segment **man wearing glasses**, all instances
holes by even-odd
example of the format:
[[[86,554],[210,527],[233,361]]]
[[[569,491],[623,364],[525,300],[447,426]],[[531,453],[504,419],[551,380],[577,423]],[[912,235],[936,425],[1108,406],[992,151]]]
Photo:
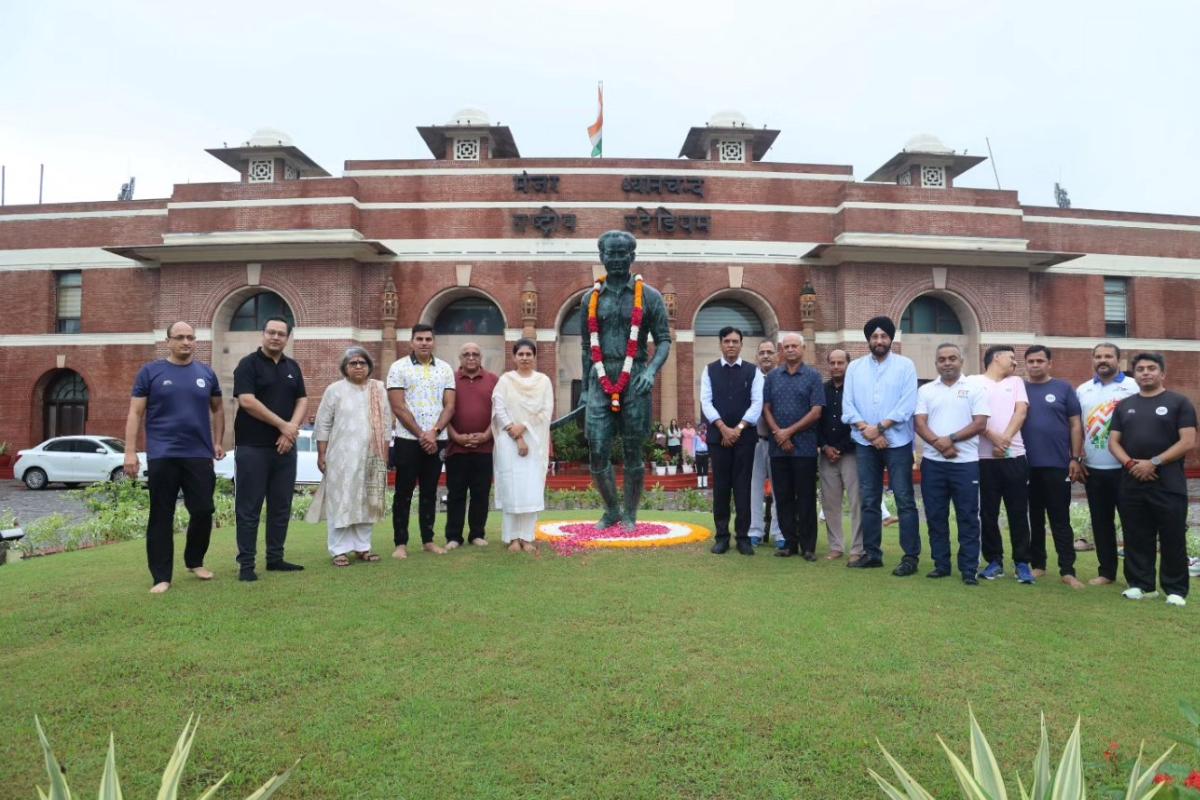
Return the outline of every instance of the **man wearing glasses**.
[[[291,334],[291,323],[283,317],[272,317],[265,322],[261,347],[241,360],[234,372],[234,393],[239,406],[235,419],[235,443],[236,481],[235,492],[239,577],[241,581],[257,581],[255,569],[257,533],[264,500],[267,507],[266,544],[266,566],[268,571],[290,572],[303,570],[302,566],[284,561],[284,548],[291,511],[297,464],[296,445],[301,423],[306,419],[308,402],[302,373],[298,363],[283,353]]]
[[[211,580],[214,574],[203,566],[211,535],[215,478],[212,458],[223,459],[224,415],[221,406],[221,392],[216,375],[210,367],[193,359],[196,338],[193,327],[184,322],[175,322],[167,330],[168,357],[148,363],[138,370],[126,423],[124,471],[131,479],[138,476],[137,439],[144,418],[146,427],[147,469],[150,508],[146,539],[148,565],[153,580],[152,593],[164,593],[170,588],[173,573],[174,519],[178,493],[182,489],[189,518],[184,555],[185,567],[201,580]]]
[[[464,518],[469,529],[468,540],[472,545],[487,546],[485,534],[489,497],[493,476],[491,417],[492,413],[492,394],[499,377],[483,368],[481,348],[473,341],[462,346],[459,356],[460,366],[455,375],[455,394],[454,413],[447,428],[449,443],[446,453],[447,495],[446,549],[451,550],[463,545]]]

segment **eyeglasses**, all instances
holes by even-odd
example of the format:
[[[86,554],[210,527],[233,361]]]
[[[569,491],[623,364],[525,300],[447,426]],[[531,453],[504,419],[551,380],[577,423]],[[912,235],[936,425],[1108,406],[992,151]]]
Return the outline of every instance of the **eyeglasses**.
[[[461,355],[464,358],[469,358],[476,359],[481,358],[481,354],[477,353],[465,353]]]
[[[196,337],[193,335],[173,335],[167,338],[173,341],[196,341]]]
[[[364,367],[368,366],[367,362],[359,360],[348,361],[347,366],[352,367]]]

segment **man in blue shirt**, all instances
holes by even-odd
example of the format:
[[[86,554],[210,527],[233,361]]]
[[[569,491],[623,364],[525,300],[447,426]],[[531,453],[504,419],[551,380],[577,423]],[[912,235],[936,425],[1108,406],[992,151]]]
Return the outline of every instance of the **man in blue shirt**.
[[[178,493],[182,489],[189,518],[184,555],[185,566],[200,580],[210,580],[214,575],[202,565],[211,539],[215,481],[213,458],[223,459],[224,415],[221,406],[221,391],[214,371],[207,365],[193,360],[196,339],[193,327],[178,321],[167,328],[168,357],[143,365],[135,380],[125,433],[126,449],[124,466],[126,474],[135,479],[138,468],[136,448],[139,429],[145,419],[150,510],[146,538],[148,565],[154,582],[151,593],[163,593],[170,588],[173,568],[174,518]]]
[[[864,555],[846,564],[853,568],[882,568],[882,520],[880,508],[883,488],[883,473],[886,468],[896,502],[900,525],[900,544],[905,556],[892,574],[903,577],[916,573],[921,547],[919,521],[913,489],[913,418],[917,397],[917,374],[912,360],[890,352],[896,329],[892,319],[880,315],[865,323],[864,332],[871,354],[854,360],[846,372],[842,420],[853,428],[851,435],[855,442],[861,497]]]
[[[1066,382],[1051,376],[1052,353],[1046,346],[1035,344],[1025,350],[1026,375],[1025,387],[1029,402],[1028,412],[1021,429],[1029,466],[1028,507],[1031,533],[1030,562],[1035,576],[1044,575],[1047,565],[1045,523],[1048,515],[1062,582],[1076,589],[1083,589],[1085,585],[1076,578],[1074,566],[1076,557],[1070,517],[1071,481],[1082,481],[1082,438],[1081,407],[1073,387]]]
[[[816,491],[817,467],[817,443],[815,427],[821,417],[825,402],[824,389],[820,374],[814,369],[803,364],[804,340],[799,333],[788,333],[781,337],[780,342],[784,363],[770,372],[765,381],[763,396],[763,414],[772,437],[769,443],[772,487],[785,544],[775,555],[785,557],[801,554],[806,561],[814,561],[817,532]]]

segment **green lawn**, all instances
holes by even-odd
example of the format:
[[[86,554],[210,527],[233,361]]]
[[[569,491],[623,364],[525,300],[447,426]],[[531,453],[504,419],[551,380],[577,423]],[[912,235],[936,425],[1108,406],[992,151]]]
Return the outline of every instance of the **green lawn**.
[[[972,703],[1004,766],[1028,772],[1036,744],[1038,709],[1047,713],[1055,757],[1078,713],[1084,716],[1084,758],[1094,762],[1113,739],[1134,750],[1141,738],[1156,755],[1185,726],[1174,704],[1180,696],[1200,697],[1199,609],[1122,601],[1117,586],[1074,592],[1048,576],[1032,588],[1009,579],[968,589],[956,580],[896,579],[886,570],[850,571],[839,562],[707,554],[707,544],[655,550],[598,551],[570,558],[508,554],[500,547],[496,515],[494,546],[341,569],[328,566],[323,528],[293,523],[287,554],[309,568],[302,574],[263,573],[253,586],[236,582],[232,531],[217,531],[208,562],[219,577],[208,585],[181,574],[167,596],[151,597],[141,541],[0,566],[0,798],[33,797],[43,769],[32,720],[38,712],[80,795],[94,794],[109,730],[114,730],[126,797],[152,797],[175,738],[192,710],[203,716],[187,776],[188,798],[228,769],[234,774],[220,797],[241,797],[298,756],[305,757],[283,798],[879,798],[865,769],[885,769],[874,743],[877,736],[935,794],[958,797],[934,733],[966,755],[966,704]],[[704,514],[645,514],[709,524]],[[375,538],[380,551],[390,551],[390,532],[381,524]],[[1082,554],[1080,577],[1095,575],[1094,557]],[[899,552],[889,528],[889,566]]]

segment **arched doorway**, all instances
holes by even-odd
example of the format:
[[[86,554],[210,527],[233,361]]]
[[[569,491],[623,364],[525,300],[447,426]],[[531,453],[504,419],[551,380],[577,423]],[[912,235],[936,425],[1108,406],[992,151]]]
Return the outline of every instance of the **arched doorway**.
[[[233,446],[233,421],[238,407],[233,392],[233,373],[239,361],[260,346],[262,339],[262,329],[269,318],[282,315],[294,329],[295,319],[291,307],[278,293],[258,287],[247,287],[230,295],[219,307],[213,321],[213,368],[222,387],[222,399],[226,420],[226,428],[223,446],[227,449]],[[292,356],[293,340],[289,339],[285,352]],[[312,410],[315,415],[315,405]]]
[[[470,295],[451,300],[437,311],[432,320],[435,337],[435,355],[457,369],[459,365],[459,350],[466,343],[473,342],[479,345],[484,369],[499,374],[506,370],[505,321],[500,308],[489,298],[478,295]]]
[[[583,368],[582,363],[583,344],[581,332],[582,311],[580,303],[582,294],[573,298],[566,306],[557,330],[557,356],[555,393],[556,397],[556,416],[562,416],[577,406],[582,389]]]
[[[962,349],[964,357],[964,375],[978,372],[978,355],[977,330],[971,329],[974,318],[966,304],[958,298],[946,295],[924,294],[914,299],[902,314],[899,327],[904,355],[912,359],[916,367],[919,381],[924,382],[938,378],[935,362],[937,345],[944,343],[956,344]]]
[[[742,358],[753,363],[758,344],[762,339],[775,336],[778,331],[776,319],[772,310],[761,298],[738,295],[727,295],[713,298],[700,307],[694,321],[693,367],[694,383],[694,407],[697,411],[697,417],[702,416],[699,391],[701,376],[707,365],[721,357],[718,333],[725,326],[735,326],[743,332],[743,343]]]
[[[85,433],[88,413],[89,392],[85,381],[79,373],[69,369],[63,369],[52,373],[47,382],[43,397],[43,440],[59,436],[80,435]]]

